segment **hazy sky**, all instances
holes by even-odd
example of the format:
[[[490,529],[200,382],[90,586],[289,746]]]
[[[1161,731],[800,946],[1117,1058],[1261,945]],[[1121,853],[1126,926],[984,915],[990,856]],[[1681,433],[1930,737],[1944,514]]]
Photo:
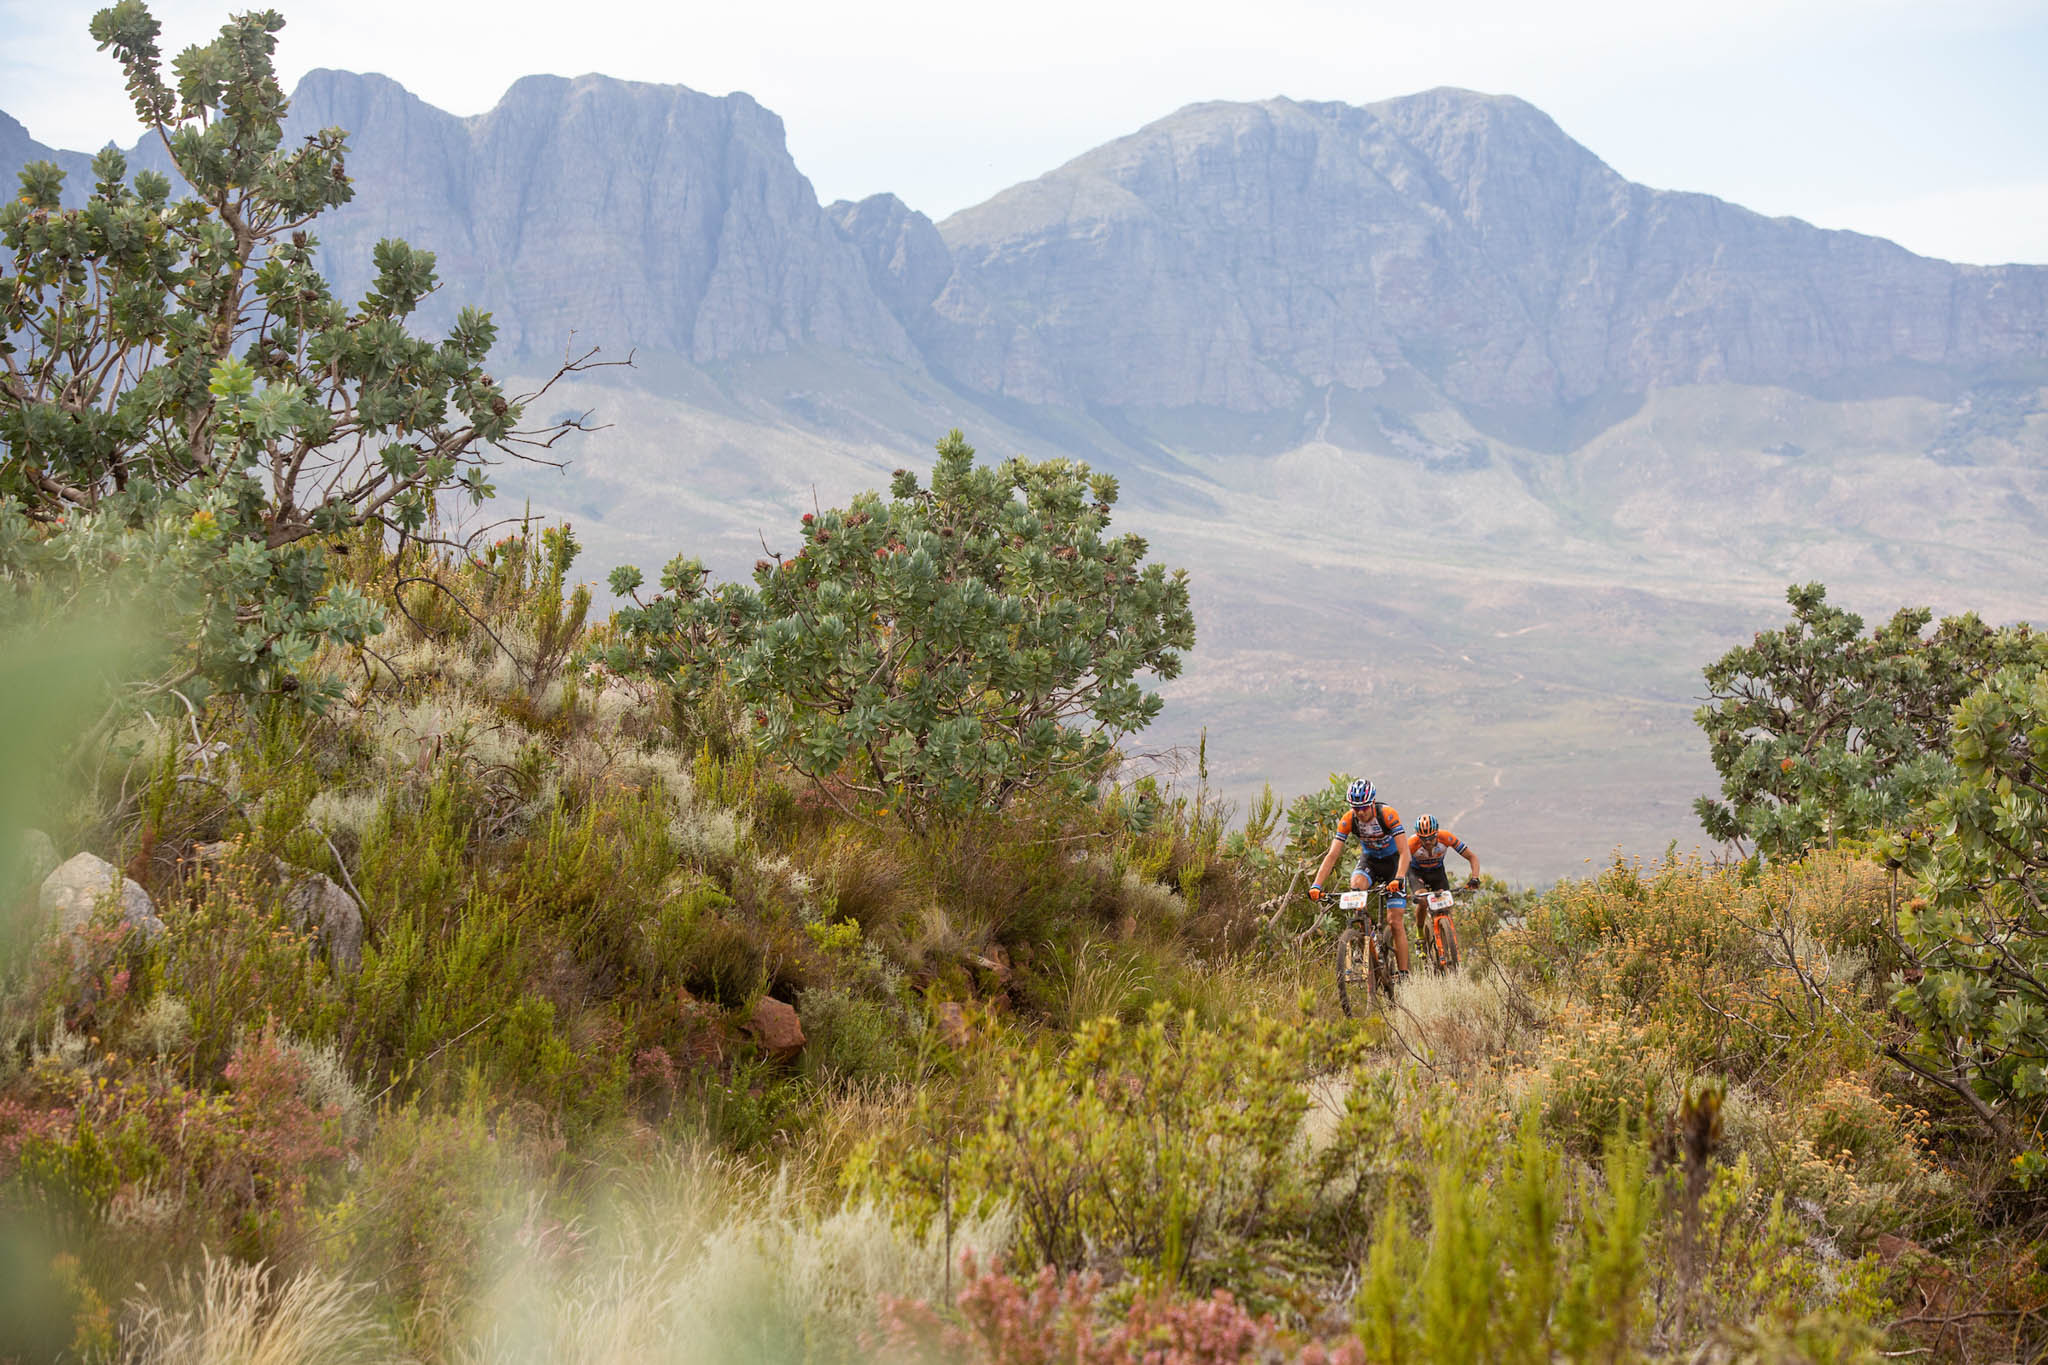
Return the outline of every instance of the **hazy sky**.
[[[588,72],[752,94],[785,119],[792,153],[824,201],[891,190],[937,219],[1192,101],[1287,96],[1361,103],[1444,84],[1527,97],[1624,175],[1652,185],[1713,193],[1765,212],[1886,235],[1927,254],[1968,261],[2048,260],[2048,0],[1822,0],[1788,5],[1746,0],[1417,0],[1344,4],[1321,0],[1037,0],[1023,5],[905,0],[886,5],[730,0],[716,5],[619,0],[348,0],[279,0],[287,19],[279,62],[289,81],[314,65],[387,73],[430,102],[462,115],[485,111],[519,74]],[[82,149],[135,135],[116,69],[85,32],[95,2],[0,0],[0,105],[45,143]],[[224,15],[255,0],[156,0],[167,53],[210,35]]]

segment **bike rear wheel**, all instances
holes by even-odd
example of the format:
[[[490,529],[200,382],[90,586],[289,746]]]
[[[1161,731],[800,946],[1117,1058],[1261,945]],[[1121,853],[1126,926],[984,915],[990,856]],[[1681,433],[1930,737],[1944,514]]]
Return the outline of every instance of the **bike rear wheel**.
[[[1337,943],[1337,988],[1340,1007],[1347,1017],[1364,1014],[1370,1007],[1373,987],[1373,973],[1370,966],[1371,946],[1367,936],[1356,923],[1342,931]]]

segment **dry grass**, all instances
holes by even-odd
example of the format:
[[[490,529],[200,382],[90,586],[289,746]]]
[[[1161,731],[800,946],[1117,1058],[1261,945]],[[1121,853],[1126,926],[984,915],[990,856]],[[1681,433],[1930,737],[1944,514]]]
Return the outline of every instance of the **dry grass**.
[[[1391,1030],[1432,1067],[1462,1076],[1506,1061],[1518,1055],[1533,1041],[1517,1021],[1496,981],[1464,974],[1438,975],[1425,971],[1413,973],[1399,994],[1396,1010],[1387,1022]]]
[[[490,1325],[461,1356],[471,1362],[563,1362],[567,1365],[695,1365],[699,1362],[865,1359],[861,1340],[875,1332],[882,1293],[943,1298],[949,1258],[970,1251],[985,1262],[1008,1246],[1013,1230],[1008,1211],[915,1235],[872,1203],[849,1204],[822,1213],[812,1210],[799,1183],[687,1150],[645,1168],[618,1192],[588,1250],[571,1256],[530,1256],[498,1285],[486,1311]]]
[[[365,1291],[311,1269],[283,1280],[270,1266],[243,1264],[209,1255],[200,1271],[183,1283],[177,1302],[168,1305],[145,1301],[134,1304],[133,1326],[124,1334],[122,1358],[138,1365],[358,1365],[401,1360],[388,1334],[368,1311]]]

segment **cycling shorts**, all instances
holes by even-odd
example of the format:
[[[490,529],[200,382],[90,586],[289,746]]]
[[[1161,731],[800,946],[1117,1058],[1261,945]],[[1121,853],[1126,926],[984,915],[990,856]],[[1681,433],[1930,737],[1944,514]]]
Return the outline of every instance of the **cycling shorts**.
[[[1379,885],[1390,881],[1397,875],[1400,860],[1398,852],[1391,851],[1382,856],[1364,850],[1353,874],[1366,876],[1369,885]]]
[[[1411,863],[1411,877],[1421,886],[1430,890],[1441,892],[1451,890],[1445,864],[1440,862],[1430,865]]]

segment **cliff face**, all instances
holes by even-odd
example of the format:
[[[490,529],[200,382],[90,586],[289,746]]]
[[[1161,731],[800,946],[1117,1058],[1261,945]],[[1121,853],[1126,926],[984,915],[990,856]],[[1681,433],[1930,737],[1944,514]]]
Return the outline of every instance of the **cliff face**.
[[[1763,217],[1707,196],[1654,191],[1624,180],[1523,101],[1441,90],[1364,107],[1284,101],[1194,106],[945,221],[939,229],[979,304],[967,306],[962,290],[938,305],[969,339],[952,360],[969,384],[1031,401],[1260,410],[1293,405],[1324,384],[1371,389],[1392,373],[1411,370],[1462,407],[1536,410],[1692,382],[1850,383],[1903,366],[1975,371],[2048,353],[2048,269],[1963,267],[1921,258],[1882,240]]]
[[[917,354],[893,316],[876,297],[857,253],[833,227],[787,153],[781,121],[744,94],[715,98],[677,87],[629,83],[596,76],[524,78],[487,114],[463,121],[431,108],[383,77],[311,72],[294,95],[293,123],[305,127],[338,125],[351,130],[350,174],[359,187],[358,200],[322,224],[323,245],[337,282],[355,290],[366,282],[370,248],[379,237],[400,236],[436,252],[449,294],[495,310],[507,345],[544,354],[577,340],[674,352],[700,364],[812,345],[915,364]]]

